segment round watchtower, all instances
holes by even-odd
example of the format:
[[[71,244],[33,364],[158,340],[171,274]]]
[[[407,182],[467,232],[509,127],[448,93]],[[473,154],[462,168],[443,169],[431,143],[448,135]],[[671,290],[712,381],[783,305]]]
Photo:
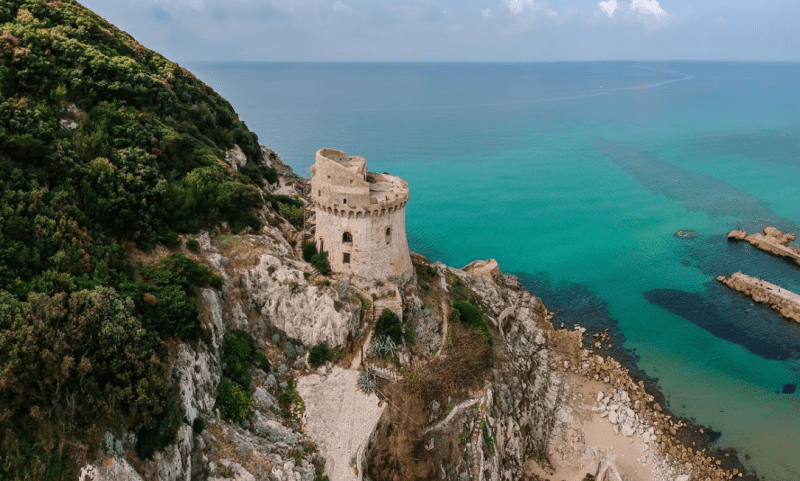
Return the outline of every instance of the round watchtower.
[[[387,174],[368,173],[364,157],[348,156],[342,151],[331,149],[322,149],[316,152],[315,163],[312,167],[311,192],[315,210],[316,226],[315,238],[318,250],[326,251],[333,272],[348,274],[355,280],[369,282],[394,278],[403,283],[412,277],[413,270],[406,237],[405,224],[405,206],[409,197],[408,185],[403,179]]]

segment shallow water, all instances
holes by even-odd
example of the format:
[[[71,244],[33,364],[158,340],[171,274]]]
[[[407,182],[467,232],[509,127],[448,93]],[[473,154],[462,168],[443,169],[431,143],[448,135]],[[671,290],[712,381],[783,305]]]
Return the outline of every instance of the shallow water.
[[[723,432],[716,445],[735,448],[751,458],[747,463],[768,480],[800,480],[800,393],[782,394],[782,385],[800,381],[800,325],[789,324],[770,311],[715,283],[714,277],[739,270],[800,291],[800,269],[741,243],[728,243],[724,234],[738,226],[751,231],[770,225],[798,231],[800,214],[800,64],[696,63],[404,64],[203,64],[188,65],[196,74],[226,96],[263,143],[275,149],[300,175],[308,175],[317,148],[333,147],[366,157],[373,171],[390,171],[407,179],[412,190],[406,217],[411,248],[429,257],[457,267],[488,256],[496,258],[505,272],[516,272],[533,292],[560,309],[555,322],[613,323],[645,371],[658,379],[673,411]],[[698,232],[696,239],[675,237],[680,228]]]

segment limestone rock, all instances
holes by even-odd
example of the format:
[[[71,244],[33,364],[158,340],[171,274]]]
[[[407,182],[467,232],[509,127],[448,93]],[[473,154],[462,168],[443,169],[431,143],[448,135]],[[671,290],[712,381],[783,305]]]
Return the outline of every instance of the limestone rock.
[[[82,467],[79,474],[78,481],[144,481],[141,477],[125,459],[118,457],[107,458],[96,466],[91,464]]]
[[[290,338],[299,339],[304,345],[314,345],[324,342],[331,347],[340,347],[344,345],[349,335],[354,333],[360,322],[361,303],[346,304],[340,300],[339,292],[332,288],[324,288],[308,284],[303,275],[303,263],[283,258],[279,258],[270,254],[265,254],[260,257],[257,265],[245,272],[242,277],[244,293],[259,307],[260,313],[268,318],[272,325],[282,331]]]
[[[238,171],[238,169],[246,165],[248,160],[245,154],[238,145],[234,145],[234,147],[225,153],[225,159],[228,164],[230,164],[233,169]]]

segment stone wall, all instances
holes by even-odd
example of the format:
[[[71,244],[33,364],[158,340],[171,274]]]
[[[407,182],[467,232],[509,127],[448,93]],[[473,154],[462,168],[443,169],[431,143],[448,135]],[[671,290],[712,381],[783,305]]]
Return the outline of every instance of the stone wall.
[[[365,217],[344,217],[319,209],[316,214],[316,233],[315,238],[317,245],[327,252],[332,271],[340,273],[350,273],[355,279],[368,280],[388,279],[391,275],[402,281],[408,280],[413,273],[405,229],[405,208],[402,207],[382,215]],[[350,234],[352,242],[343,242],[343,236],[346,231]],[[350,254],[349,264],[344,262],[344,254]],[[392,229],[388,243],[386,229]]]

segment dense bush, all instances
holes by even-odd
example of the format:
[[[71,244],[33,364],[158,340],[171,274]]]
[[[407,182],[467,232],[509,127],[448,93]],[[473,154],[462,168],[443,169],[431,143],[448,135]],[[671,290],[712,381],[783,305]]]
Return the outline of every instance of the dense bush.
[[[220,384],[217,391],[218,396],[217,401],[222,410],[227,417],[236,422],[241,421],[247,418],[251,405],[251,394],[249,390],[243,388],[238,384],[227,379],[223,379]]]
[[[165,335],[175,336],[188,340],[198,339],[200,332],[196,303],[194,299],[197,287],[209,287],[222,288],[222,279],[205,266],[180,254],[169,254],[155,264],[146,265],[140,268],[135,282],[123,284],[123,293],[136,300],[137,312],[144,321],[147,326]]]
[[[316,254],[312,257],[310,262],[315,269],[322,275],[329,275],[331,272],[331,270],[328,258],[328,253],[323,251]]]
[[[194,299],[197,286],[221,287],[221,280],[203,266],[181,256],[168,256],[155,266],[134,267],[126,254],[135,247],[149,251],[156,243],[179,246],[180,235],[225,221],[235,230],[261,227],[253,211],[262,205],[261,182],[276,180],[276,171],[265,166],[257,138],[239,119],[228,102],[186,70],[146,48],[74,1],[6,0],[0,3],[0,458],[0,479],[62,478],[63,454],[50,448],[72,444],[98,423],[108,422],[138,432],[137,452],[145,458],[172,440],[182,417],[174,381],[168,376],[166,338],[198,339],[199,327]],[[248,159],[238,173],[225,164],[225,152],[238,144]],[[298,208],[295,201],[276,198],[276,202]]]
[[[329,360],[330,356],[330,351],[328,347],[325,343],[321,343],[309,349],[309,362],[312,366],[316,367],[320,366]]]
[[[199,242],[196,238],[192,237],[191,237],[187,239],[185,244],[187,248],[191,251],[196,252],[199,250]]]
[[[403,334],[401,322],[396,314],[390,310],[384,309],[377,321],[376,321],[373,334],[375,337],[382,336],[386,336],[392,340],[397,345],[401,345]]]
[[[255,350],[253,346],[253,341],[250,335],[242,331],[238,331],[225,335],[222,357],[223,371],[223,375],[239,385],[244,389],[249,391],[251,379],[249,371],[251,363],[254,359]]]
[[[470,327],[478,329],[485,329],[486,325],[483,317],[477,307],[470,303],[465,301],[456,300],[453,304],[453,314],[452,319],[460,321]]]
[[[120,414],[125,416],[131,428],[151,436],[152,445],[161,446],[172,441],[177,430],[172,420],[182,418],[182,413],[177,394],[168,375],[165,344],[158,336],[144,328],[135,315],[132,300],[121,298],[113,288],[102,287],[68,294],[49,295],[33,293],[25,303],[6,293],[0,293],[0,414],[5,427],[2,446],[13,452],[20,452],[19,442],[31,433],[37,433],[47,419],[37,413],[47,413],[54,417],[67,435],[78,435],[95,421],[108,422]],[[0,476],[14,473],[32,459],[10,457],[0,467]]]
[[[305,261],[310,263],[312,259],[317,253],[316,243],[313,241],[303,242],[302,249],[302,256]]]

